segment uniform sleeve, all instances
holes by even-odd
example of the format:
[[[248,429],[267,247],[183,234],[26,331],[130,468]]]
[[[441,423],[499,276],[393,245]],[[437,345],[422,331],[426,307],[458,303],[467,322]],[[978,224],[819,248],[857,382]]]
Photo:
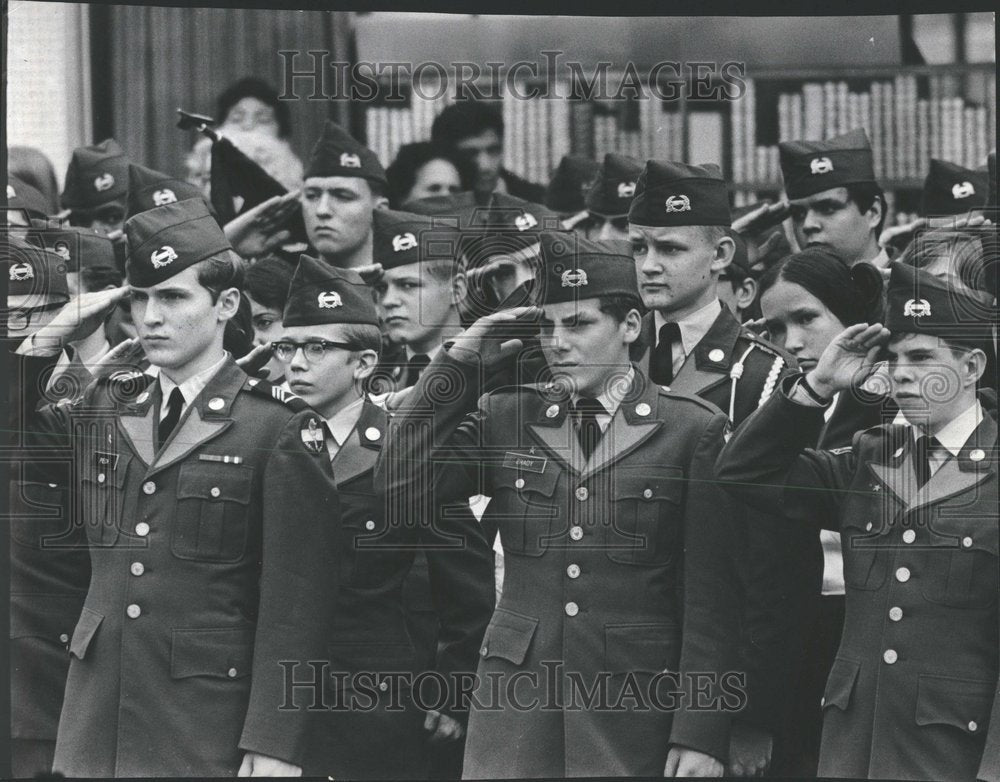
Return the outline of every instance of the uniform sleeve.
[[[856,447],[847,453],[818,451],[811,447],[818,441],[824,423],[823,408],[794,403],[788,395],[799,375],[793,375],[783,380],[779,390],[757,411],[738,428],[723,449],[716,466],[716,475],[737,497],[760,510],[779,514],[788,519],[836,530],[843,491],[849,483],[857,464]]]
[[[733,518],[730,499],[713,479],[713,468],[723,441],[726,416],[715,414],[700,438],[690,464],[684,511],[683,619],[680,671],[683,689],[689,694],[683,707],[675,716],[670,743],[694,749],[727,762],[732,711],[740,705],[732,698],[724,699],[722,689],[725,673],[736,670],[736,648],[739,631],[740,592],[735,562]],[[695,675],[708,674],[712,679],[701,693],[697,691]]]
[[[323,682],[324,669],[311,667],[307,662],[324,660],[326,634],[330,625],[339,579],[340,508],[338,496],[326,448],[317,453],[307,450],[299,434],[309,413],[300,413],[292,418],[282,432],[265,467],[262,495],[262,555],[259,610],[254,647],[251,693],[239,748],[302,766],[311,707],[322,707],[317,691]],[[292,680],[308,685],[289,687]]]

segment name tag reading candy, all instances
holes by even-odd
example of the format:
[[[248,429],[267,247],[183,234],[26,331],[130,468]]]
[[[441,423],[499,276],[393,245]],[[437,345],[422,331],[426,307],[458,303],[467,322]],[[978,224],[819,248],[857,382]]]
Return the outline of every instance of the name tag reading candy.
[[[512,452],[506,452],[504,459],[503,466],[507,468],[518,469],[538,473],[543,473],[547,464],[548,459],[527,454]]]

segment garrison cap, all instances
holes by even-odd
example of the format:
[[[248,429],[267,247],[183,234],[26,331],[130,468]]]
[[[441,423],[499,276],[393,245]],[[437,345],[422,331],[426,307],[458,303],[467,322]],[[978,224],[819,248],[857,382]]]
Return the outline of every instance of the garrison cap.
[[[602,163],[596,179],[587,193],[585,199],[586,208],[592,213],[607,219],[628,217],[629,207],[635,194],[637,183],[643,167],[639,161],[627,156],[614,153],[607,153]]]
[[[947,281],[919,268],[898,262],[893,262],[887,288],[885,326],[893,333],[912,333],[936,335],[971,347],[982,346],[991,341],[994,312],[987,312],[987,307]]]
[[[374,152],[351,136],[346,130],[331,120],[327,120],[320,137],[313,148],[303,178],[341,176],[363,178],[387,186],[386,173]]]
[[[482,207],[474,213],[469,230],[463,231],[461,249],[468,268],[476,268],[495,255],[529,252],[537,245],[542,231],[563,231],[563,224],[559,215],[545,206],[503,193],[493,193],[487,207]]]
[[[430,216],[387,209],[374,209],[372,222],[373,242],[373,260],[386,270],[425,261],[456,260],[458,256],[458,246],[459,234],[454,228],[437,226]]]
[[[46,249],[62,258],[69,272],[79,272],[84,269],[95,268],[102,268],[118,269],[113,242],[108,238],[89,229],[72,227],[39,232],[39,236]]]
[[[66,279],[67,263],[62,257],[50,251],[27,243],[11,235],[8,239],[7,253],[8,283],[8,307],[34,308],[56,303],[60,304],[68,301],[70,297]]]
[[[436,225],[448,225],[461,229],[468,229],[473,223],[475,214],[482,208],[477,202],[475,193],[470,190],[458,193],[437,195],[418,199],[413,199],[403,204],[403,210],[415,214],[440,218],[435,220]]]
[[[692,165],[674,161],[649,160],[640,174],[628,213],[629,222],[638,225],[660,227],[719,225],[729,227],[731,223],[728,189],[720,168],[714,164]]]
[[[29,219],[46,219],[48,215],[48,202],[44,195],[36,188],[13,174],[9,174],[6,192],[8,209],[17,209],[25,212]]]
[[[282,324],[287,327],[329,324],[364,324],[378,326],[379,322],[371,288],[356,271],[337,268],[303,253],[293,274],[283,314]]]
[[[988,172],[984,170],[971,170],[950,162],[931,158],[929,171],[924,183],[921,204],[921,216],[947,216],[967,213],[971,209],[980,208],[986,205],[988,194]]]
[[[202,191],[194,185],[173,178],[168,175],[141,165],[130,163],[128,167],[129,180],[127,208],[126,213],[129,217],[154,208],[190,198],[202,198]]]
[[[153,286],[173,276],[188,267],[231,248],[230,243],[202,199],[187,199],[152,209],[134,216],[127,221],[124,229],[128,242],[128,256],[125,273],[130,284],[144,287]]]
[[[823,191],[852,184],[877,183],[874,172],[873,152],[866,132],[860,128],[824,141],[792,141],[779,143],[780,164],[787,196],[791,199],[804,198]]]
[[[639,302],[639,293],[635,265],[628,243],[623,241],[608,242],[591,240],[574,233],[543,231],[540,238],[541,273],[542,293],[540,301],[547,304],[613,295],[633,296]]]
[[[571,215],[582,211],[586,208],[584,198],[598,173],[600,167],[597,162],[586,157],[574,155],[565,155],[554,172],[545,192],[544,205],[555,212],[565,215]]]
[[[128,159],[120,145],[113,139],[108,139],[96,145],[80,147],[74,150],[67,170],[65,188],[61,200],[64,208],[89,210],[125,197],[128,189]]]

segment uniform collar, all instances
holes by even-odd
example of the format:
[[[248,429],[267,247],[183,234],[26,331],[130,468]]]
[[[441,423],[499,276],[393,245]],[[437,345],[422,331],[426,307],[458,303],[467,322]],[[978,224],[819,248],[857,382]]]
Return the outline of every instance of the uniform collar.
[[[174,383],[162,370],[158,373],[163,403],[167,401],[174,388],[179,388],[184,398],[184,408],[185,410],[207,385],[210,380],[214,377],[231,356],[228,352],[224,352],[223,356],[211,366],[189,378],[180,384]]]
[[[983,419],[984,413],[980,403],[978,400],[940,429],[934,438],[953,456],[958,456],[969,439],[976,430]],[[907,426],[913,430],[914,439],[926,433],[919,424],[909,422],[901,410],[900,415]]]
[[[433,349],[422,355],[427,355],[430,360],[433,360],[443,347],[443,343],[436,345]],[[415,355],[419,355],[412,350],[407,344],[405,347],[405,352],[407,363]]]
[[[715,324],[722,310],[722,305],[719,299],[715,299],[708,304],[677,322],[680,329],[682,345],[685,355],[690,355]],[[654,340],[658,341],[661,327],[668,322],[659,311],[654,311]]]
[[[597,398],[607,412],[607,415],[613,418],[623,400],[631,394],[635,377],[635,368],[630,364],[627,373],[619,379],[617,378],[612,382],[606,385],[605,389]],[[571,400],[575,403],[579,400],[578,395],[574,394]]]
[[[325,419],[328,428],[338,446],[343,446],[360,419],[364,402],[364,397],[360,397],[337,412],[332,417]]]

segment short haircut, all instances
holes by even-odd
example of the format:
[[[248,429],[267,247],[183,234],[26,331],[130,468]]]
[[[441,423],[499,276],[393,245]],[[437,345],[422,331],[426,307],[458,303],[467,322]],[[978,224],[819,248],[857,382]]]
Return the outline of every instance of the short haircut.
[[[363,350],[372,350],[381,356],[382,342],[382,334],[378,326],[367,324],[341,324],[343,342],[352,345],[352,358],[357,358],[356,354]]]
[[[995,248],[995,229],[993,235],[987,230],[969,229],[954,230],[939,229],[919,233],[909,244],[898,259],[900,263],[919,268],[929,265],[943,256],[948,256],[956,276],[970,289],[996,294],[995,283],[997,258]]]
[[[623,294],[616,294],[612,295],[598,296],[598,307],[600,312],[610,316],[618,323],[622,323],[626,318],[629,312],[634,309],[641,313],[642,311],[642,305],[638,296],[634,296]]]
[[[233,250],[225,250],[194,265],[198,271],[198,283],[210,291],[213,303],[217,302],[222,291],[231,288],[242,289],[245,271],[245,264],[241,257]]]
[[[488,130],[495,130],[500,137],[504,137],[504,122],[499,106],[493,103],[466,99],[446,107],[434,120],[431,131],[431,142],[453,149],[461,140],[478,135]]]
[[[215,118],[219,124],[223,124],[231,108],[241,100],[247,97],[252,97],[271,107],[274,111],[280,137],[284,138],[288,136],[291,131],[291,124],[289,107],[285,102],[280,100],[277,91],[270,85],[258,78],[249,77],[240,80],[229,86],[222,92],[217,101],[217,114]]]
[[[425,165],[434,160],[444,160],[452,165],[458,173],[462,191],[471,190],[475,179],[474,166],[465,158],[456,154],[451,150],[429,142],[418,142],[401,146],[395,159],[386,170],[388,185],[388,196],[391,208],[400,209],[414,185],[418,174]]]
[[[250,297],[263,306],[280,312],[284,309],[294,270],[290,263],[277,256],[265,256],[249,266],[245,274],[243,288]]]
[[[122,275],[117,268],[105,266],[96,266],[92,267],[84,267],[80,272],[81,287],[83,291],[92,292],[103,290],[109,286],[118,287],[122,285],[123,280]]]
[[[887,204],[883,190],[877,183],[869,182],[864,182],[845,185],[849,199],[854,202],[862,215],[869,210],[877,199],[881,204],[881,214],[879,222],[875,229],[876,237],[882,232],[887,214]]]

